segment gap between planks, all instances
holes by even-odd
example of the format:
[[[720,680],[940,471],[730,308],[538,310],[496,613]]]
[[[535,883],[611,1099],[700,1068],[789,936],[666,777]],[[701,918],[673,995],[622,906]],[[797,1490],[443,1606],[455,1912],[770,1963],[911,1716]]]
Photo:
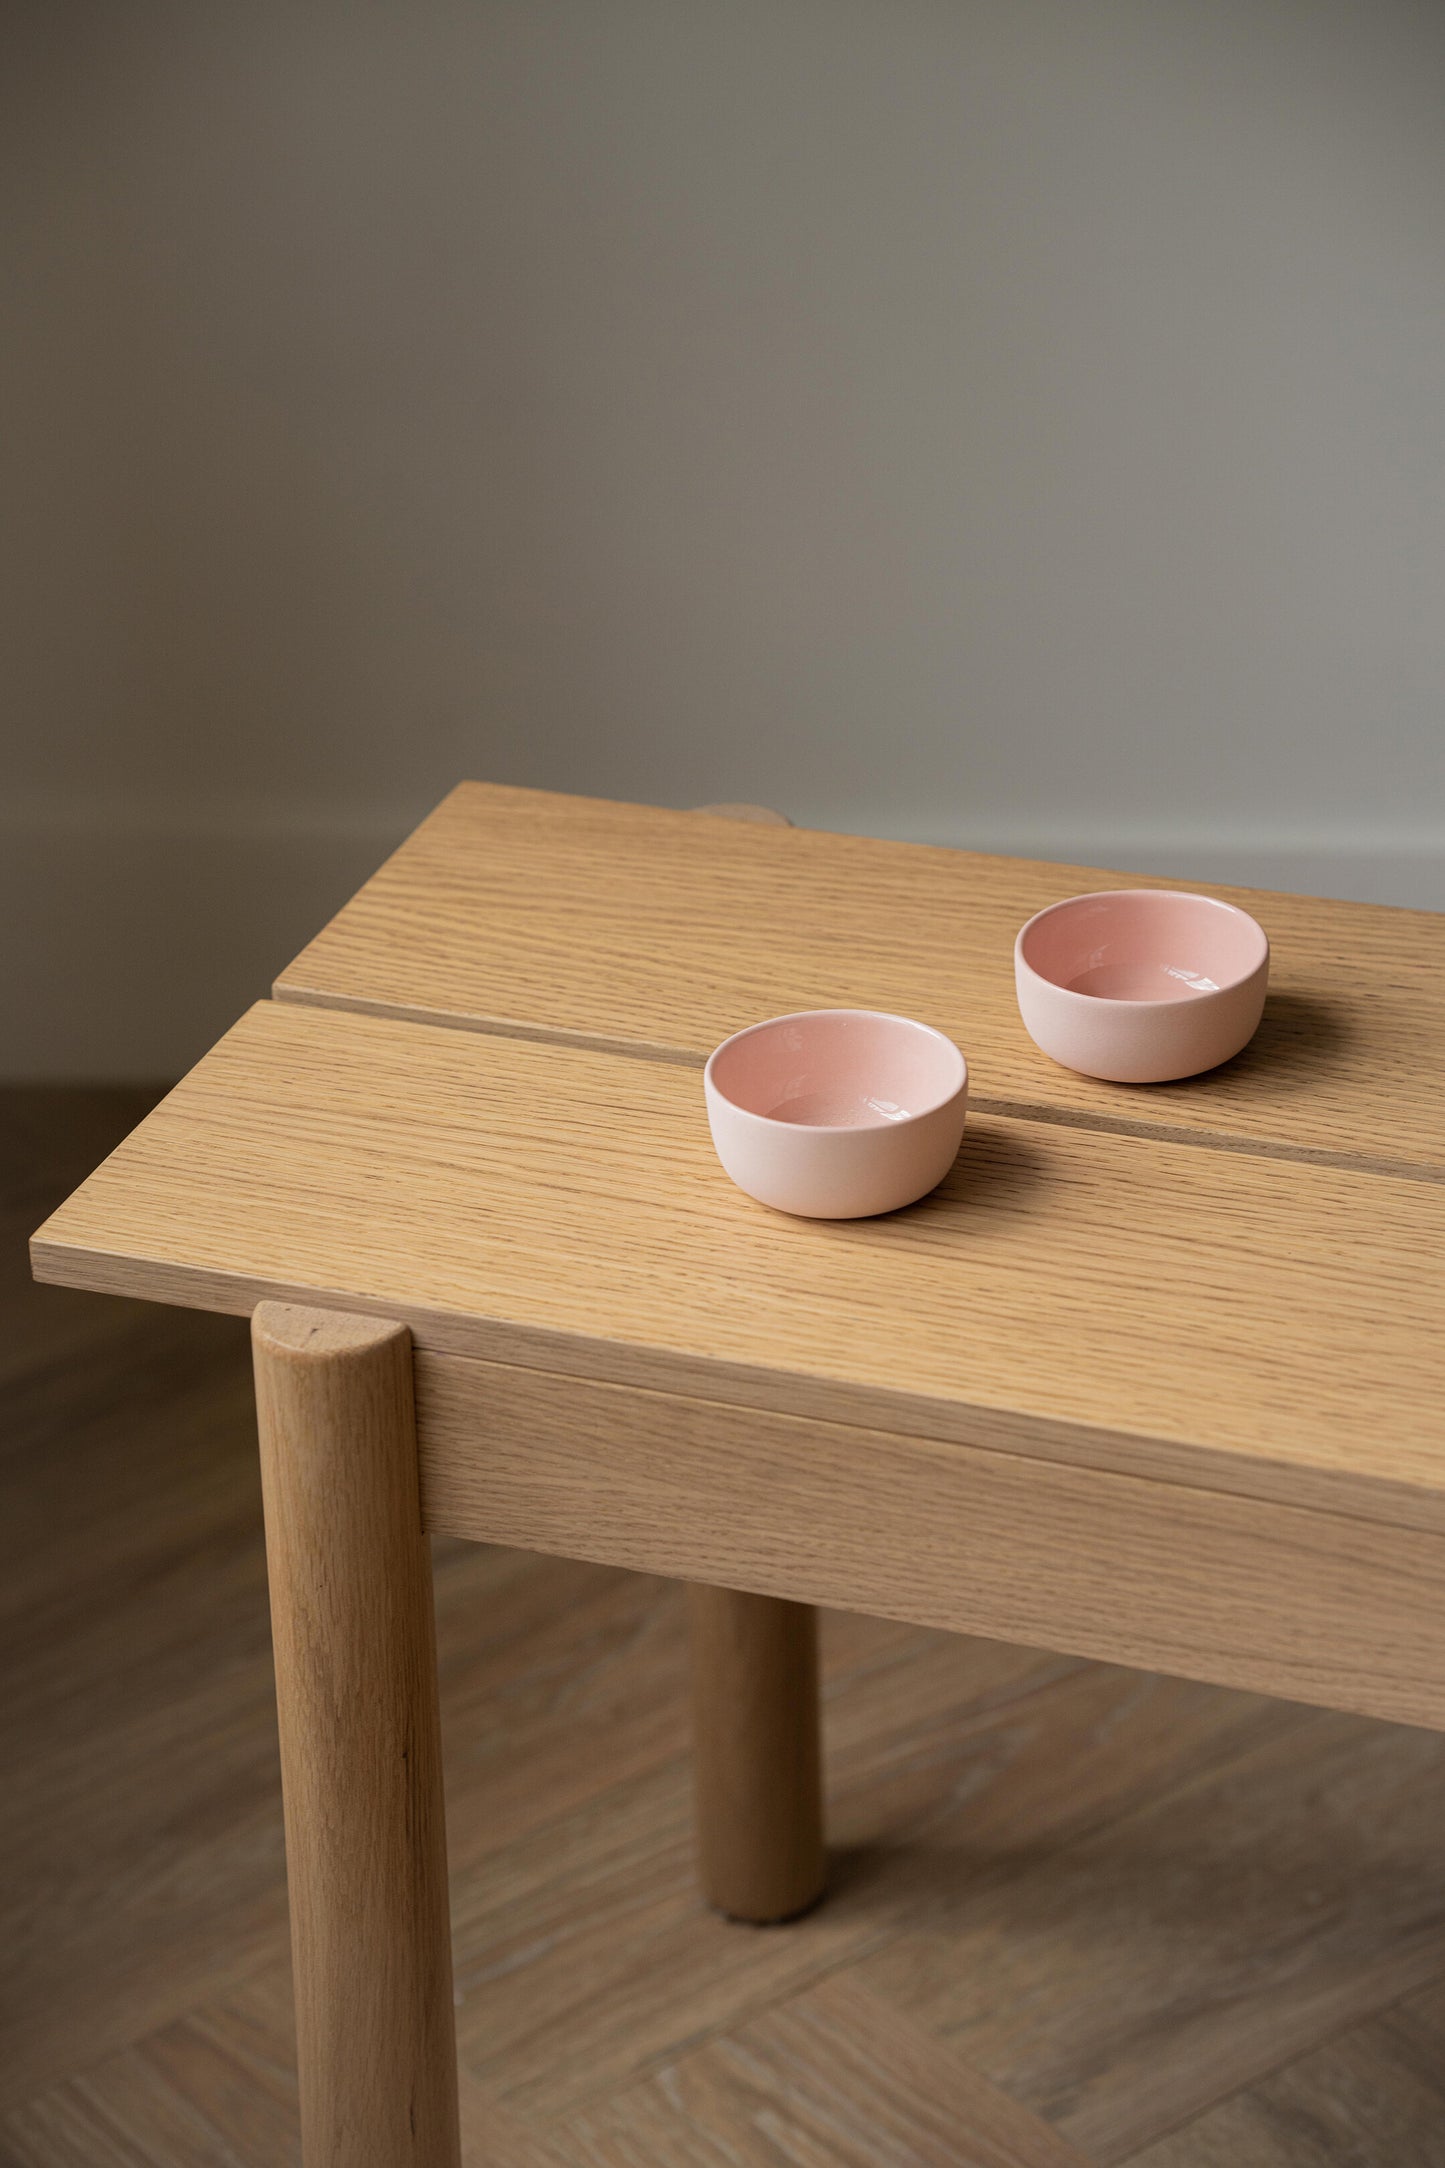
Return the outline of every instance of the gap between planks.
[[[1262,1140],[1074,1109],[970,1092],[969,1110],[1032,1123],[1233,1154],[1237,1156],[1324,1167],[1344,1172],[1432,1184],[1445,1183],[1445,1166],[1396,1161],[1380,1155],[1332,1151],[1323,1147],[1293,1146],[1281,1140]],[[289,987],[277,980],[269,997],[276,1004],[358,1014],[389,1021],[516,1040],[702,1071],[708,1057],[691,1049],[530,1024],[513,1019],[452,1012]]]

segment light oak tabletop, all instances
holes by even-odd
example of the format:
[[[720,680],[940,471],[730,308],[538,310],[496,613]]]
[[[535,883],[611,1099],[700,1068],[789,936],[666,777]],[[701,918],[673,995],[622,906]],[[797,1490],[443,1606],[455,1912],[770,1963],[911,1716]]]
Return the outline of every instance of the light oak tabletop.
[[[1254,912],[1272,940],[1270,997],[1257,1039],[1239,1059],[1207,1077],[1158,1086],[1113,1086],[1060,1069],[1031,1044],[1018,1017],[1013,984],[1013,936],[1033,911],[1070,894],[1119,886],[1181,886],[1147,877],[779,827],[475,783],[462,783],[275,983],[276,998],[394,1014],[471,1029],[503,1030],[697,1063],[728,1033],[764,1016],[810,1006],[874,1006],[919,1017],[953,1036],[970,1059],[972,1104],[993,1112],[1445,1178],[1445,918],[1432,914],[1227,888],[1209,890]]]
[[[874,1222],[805,1222],[770,1213],[733,1187],[711,1153],[697,1074],[674,1064],[265,1002],[251,1011],[34,1239],[35,1267],[43,1278],[244,1313],[267,1295],[336,1302],[406,1320],[419,1346],[1251,1493],[1427,1525],[1445,1525],[1439,1409],[1445,1400],[1445,1190],[1434,1184],[973,1113],[955,1171],[932,1198]]]
[[[1177,1087],[1117,1090],[1059,1071],[1030,1046],[1014,1012],[1010,951],[1016,925],[1048,900],[1121,877],[465,785],[51,1219],[31,1246],[41,1279],[225,1311],[252,1313],[307,2157],[455,2158],[449,1917],[429,1534],[577,1558],[698,1583],[691,1606],[704,1890],[725,1913],[773,1921],[817,1897],[823,1868],[814,1616],[825,1605],[1445,1729],[1445,1335],[1445,1151],[1439,1090],[1445,919],[1246,894],[1274,941],[1274,995],[1258,1045],[1225,1069]],[[975,1088],[961,1153],[940,1187],[904,1211],[861,1222],[811,1222],[768,1211],[731,1185],[711,1150],[698,1066],[718,1037],[770,1011],[842,1002],[902,1008],[946,1029],[969,1054]]]
[[[1050,898],[1117,877],[467,784],[450,798],[239,1024],[34,1238],[39,1277],[229,1311],[274,1295],[377,1311],[409,1322],[420,1347],[1296,1503],[1415,1526],[1445,1527],[1445,1188],[1440,1086],[1445,918],[1237,891],[1273,936],[1281,1012],[1257,1052],[1186,1086],[1125,1089],[1069,1075],[1031,1048],[1012,1004],[1010,944],[1015,925]],[[809,1223],[770,1213],[731,1187],[710,1150],[697,1063],[716,1037],[759,1015],[816,1002],[886,1005],[923,1016],[960,1038],[976,1082],[961,1158],[941,1190],[908,1211],[865,1223]]]

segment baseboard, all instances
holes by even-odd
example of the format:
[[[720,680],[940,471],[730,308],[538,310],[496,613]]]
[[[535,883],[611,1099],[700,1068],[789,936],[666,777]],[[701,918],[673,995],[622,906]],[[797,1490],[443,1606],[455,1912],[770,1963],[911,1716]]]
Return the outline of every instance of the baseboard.
[[[0,920],[9,936],[0,947],[0,1079],[7,1081],[147,1081],[178,1076],[196,1060],[375,867],[412,824],[413,808],[394,817],[325,823],[252,812],[229,819],[119,819],[95,814],[13,813],[0,824]],[[879,821],[872,830],[917,840],[1166,874],[1197,883],[1238,883],[1445,910],[1445,837],[1248,836],[1091,826],[1036,828],[920,819]],[[867,814],[857,807],[790,809],[815,825],[869,832]]]

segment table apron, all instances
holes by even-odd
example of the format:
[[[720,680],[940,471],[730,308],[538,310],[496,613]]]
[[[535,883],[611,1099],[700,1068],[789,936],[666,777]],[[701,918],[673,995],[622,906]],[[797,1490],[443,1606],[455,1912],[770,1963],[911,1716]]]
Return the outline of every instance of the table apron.
[[[878,1430],[421,1350],[415,1355],[422,1512],[431,1531],[749,1590],[1096,1658],[1445,1730],[1445,1535],[1316,1510]]]

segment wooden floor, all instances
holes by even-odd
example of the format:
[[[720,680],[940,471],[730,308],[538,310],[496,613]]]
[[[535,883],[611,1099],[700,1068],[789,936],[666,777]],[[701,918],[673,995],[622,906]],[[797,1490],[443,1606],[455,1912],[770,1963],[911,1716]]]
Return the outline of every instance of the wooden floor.
[[[598,1568],[451,1544],[437,1547],[437,1580],[464,2118],[474,2168],[1078,2168],[1445,2168],[1445,1738],[1045,1655],[840,1615],[823,1622],[833,1895],[802,1924],[762,1931],[722,1923],[702,1910],[691,1883],[682,1611],[676,1588]],[[296,2117],[276,1747],[246,1333],[238,1322],[29,1287],[22,1238],[145,1109],[143,1093],[21,1092],[0,1097],[0,1333],[4,1783],[0,1804],[0,2162],[41,2168],[274,2168],[296,2158]]]

